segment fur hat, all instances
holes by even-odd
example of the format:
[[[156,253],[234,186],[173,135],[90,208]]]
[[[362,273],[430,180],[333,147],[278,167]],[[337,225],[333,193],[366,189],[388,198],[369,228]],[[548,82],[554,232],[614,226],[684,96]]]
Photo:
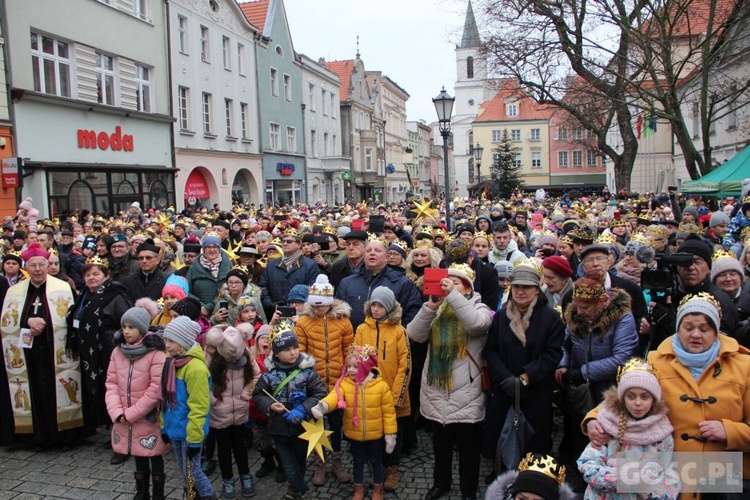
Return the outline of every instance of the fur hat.
[[[396,301],[393,291],[388,288],[384,286],[377,286],[372,292],[370,296],[370,302],[376,302],[382,305],[386,310],[388,315],[393,311]]]
[[[178,344],[188,351],[195,343],[197,336],[200,332],[201,328],[197,323],[186,316],[179,316],[171,320],[165,328],[163,336],[165,340],[170,340]]]
[[[218,327],[213,327],[207,332],[206,339],[206,344],[208,352],[216,352],[229,363],[233,363],[239,360],[245,352],[245,346],[242,334],[235,328],[230,326],[223,330]]]
[[[127,323],[135,327],[140,332],[141,336],[145,335],[150,325],[151,317],[147,309],[140,307],[132,307],[123,314],[120,321],[121,325]]]
[[[331,305],[334,300],[334,287],[329,282],[328,276],[322,273],[317,276],[315,283],[309,287],[309,293],[307,297],[307,303],[313,306],[320,306]]]

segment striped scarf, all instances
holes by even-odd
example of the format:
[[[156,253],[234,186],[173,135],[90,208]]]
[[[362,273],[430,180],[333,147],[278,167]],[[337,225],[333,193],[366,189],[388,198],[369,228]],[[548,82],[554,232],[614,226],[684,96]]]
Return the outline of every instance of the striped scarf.
[[[427,378],[428,385],[445,390],[452,390],[453,386],[452,371],[453,360],[462,359],[466,354],[466,345],[467,333],[450,304],[444,303],[430,327],[430,334],[429,341],[430,355]]]

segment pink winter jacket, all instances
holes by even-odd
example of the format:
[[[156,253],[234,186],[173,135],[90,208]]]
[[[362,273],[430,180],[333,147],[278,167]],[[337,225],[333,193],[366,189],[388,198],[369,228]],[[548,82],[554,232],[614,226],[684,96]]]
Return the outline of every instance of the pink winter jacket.
[[[165,359],[164,340],[153,333],[145,336],[141,342],[155,348],[137,359],[131,361],[122,352],[119,347],[123,342],[119,331],[114,341],[116,346],[112,354],[107,374],[105,400],[108,412],[113,422],[111,434],[113,452],[141,457],[164,455],[170,451],[170,446],[164,443],[161,438],[158,406],[161,390],[161,376]],[[117,417],[124,414],[126,421],[116,422]]]
[[[258,371],[254,369],[254,377],[251,383],[245,386],[244,379],[244,369],[228,369],[225,376],[229,377],[226,388],[222,394],[222,400],[216,398],[212,390],[211,398],[210,428],[221,429],[236,425],[243,425],[248,421],[249,405],[255,384],[260,376]],[[249,364],[254,362],[247,348],[245,352]],[[211,364],[211,353],[206,353],[207,366]],[[215,352],[212,356],[219,356]],[[211,383],[216,384],[215,380]]]

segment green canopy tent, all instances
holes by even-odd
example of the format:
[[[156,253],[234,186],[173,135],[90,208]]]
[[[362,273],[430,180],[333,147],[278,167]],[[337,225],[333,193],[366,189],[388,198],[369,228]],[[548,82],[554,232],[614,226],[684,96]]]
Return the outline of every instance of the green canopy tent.
[[[731,159],[713,171],[697,180],[691,181],[687,181],[682,184],[682,193],[691,194],[715,196],[721,198],[732,196],[739,197],[742,195],[742,181],[750,177],[750,147],[747,147]]]

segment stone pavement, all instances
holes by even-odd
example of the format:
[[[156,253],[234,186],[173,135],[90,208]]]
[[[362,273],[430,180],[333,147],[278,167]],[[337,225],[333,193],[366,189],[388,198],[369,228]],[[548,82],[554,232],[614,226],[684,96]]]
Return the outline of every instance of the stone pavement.
[[[67,452],[62,452],[57,449],[43,449],[23,448],[12,451],[6,448],[0,448],[0,499],[11,499],[18,500],[52,498],[87,499],[133,499],[135,487],[133,476],[134,463],[132,459],[119,466],[110,465],[111,450],[103,450],[102,444],[109,437],[101,431],[98,435],[90,438],[87,443]],[[415,452],[402,458],[400,486],[398,492],[386,493],[385,499],[421,499],[432,485],[432,456],[430,435],[424,431],[419,431],[419,444]],[[330,473],[327,484],[321,487],[312,486],[310,479],[313,472],[308,468],[308,483],[310,487],[310,497],[316,499],[351,499],[352,492],[351,485],[341,485],[332,480]],[[272,476],[256,481],[257,494],[253,498],[260,500],[280,499],[286,491],[286,485],[275,483]],[[170,454],[166,459],[166,469],[167,481],[165,491],[168,498],[177,499],[182,498],[182,484],[178,477],[174,457]],[[458,472],[458,456],[454,453],[453,480],[453,490],[442,498],[447,500],[460,499]],[[483,480],[490,467],[490,463],[482,458],[478,498],[482,498],[486,487]],[[249,450],[250,469],[254,472],[260,465],[261,459],[256,446]],[[218,470],[210,477],[221,498],[221,479]],[[348,445],[344,443],[344,458],[347,469],[351,472],[351,457],[348,452]],[[237,498],[242,498],[238,481],[237,486]]]

